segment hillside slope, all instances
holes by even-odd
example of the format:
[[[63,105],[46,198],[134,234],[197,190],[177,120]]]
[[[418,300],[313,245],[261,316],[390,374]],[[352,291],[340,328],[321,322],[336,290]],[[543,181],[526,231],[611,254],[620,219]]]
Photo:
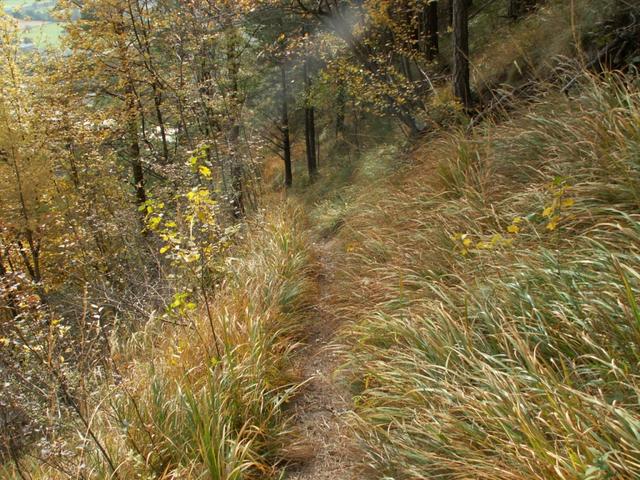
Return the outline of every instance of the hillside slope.
[[[635,78],[612,75],[604,79],[583,75],[578,96],[566,97],[552,91],[502,125],[484,127],[468,137],[464,132],[436,135],[413,147],[405,167],[397,170],[404,154],[391,155],[387,146],[369,154],[356,169],[355,182],[315,207],[319,231],[335,236],[337,276],[332,285],[332,308],[346,320],[343,330],[344,378],[350,380],[355,410],[350,422],[365,459],[361,467],[374,478],[627,479],[640,477],[638,354],[640,271],[640,176],[640,96]]]

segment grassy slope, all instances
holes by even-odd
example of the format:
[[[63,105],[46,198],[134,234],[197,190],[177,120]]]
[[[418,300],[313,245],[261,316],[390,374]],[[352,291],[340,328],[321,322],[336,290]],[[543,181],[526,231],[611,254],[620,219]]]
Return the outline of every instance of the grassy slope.
[[[352,424],[373,478],[402,479],[434,478],[535,479],[640,479],[640,379],[636,373],[640,354],[640,309],[636,303],[640,290],[640,162],[640,93],[634,80],[615,77],[598,80],[585,75],[571,99],[554,92],[557,88],[537,85],[542,95],[501,124],[478,129],[470,136],[462,132],[439,132],[413,146],[409,155],[386,143],[370,149],[359,162],[342,164],[307,196],[318,233],[338,236],[340,274],[334,286],[334,308],[351,321],[344,332],[345,375],[351,380],[355,396],[355,413]],[[600,22],[610,6],[577,1],[574,20],[567,16],[568,6],[558,1],[516,26],[503,26],[500,55],[477,53],[477,78],[499,71],[496,78],[484,77],[486,86],[505,79],[514,87],[525,81],[524,74],[547,79],[555,63],[550,54],[572,55],[571,43]],[[549,49],[535,48],[540,38],[555,38]],[[517,74],[502,75],[518,62]]]
[[[70,478],[66,472],[76,472],[84,478],[104,478],[223,479],[272,478],[289,442],[289,429],[284,405],[295,392],[300,379],[291,362],[299,341],[303,339],[310,306],[315,299],[314,260],[300,217],[293,206],[285,204],[253,219],[245,234],[245,241],[228,260],[228,273],[211,304],[211,318],[203,309],[183,319],[184,326],[151,318],[145,330],[115,344],[112,359],[114,367],[121,377],[115,384],[106,384],[87,399],[85,414],[91,419],[90,430],[110,457],[108,461],[87,435],[89,429],[78,421],[71,426],[67,436],[56,441],[46,464],[24,458],[21,469],[35,479]],[[0,465],[0,478],[21,478],[11,464]],[[82,452],[82,458],[55,455],[57,449]]]
[[[571,102],[553,93],[511,122],[466,137],[456,133],[431,139],[413,152],[413,164],[390,178],[375,182],[365,173],[360,187],[352,187],[343,207],[324,218],[327,228],[338,224],[343,247],[341,280],[336,286],[336,308],[352,321],[352,328],[345,332],[347,369],[357,395],[354,425],[377,478],[439,478],[564,479],[638,478],[640,451],[637,363],[640,359],[640,310],[637,306],[640,274],[640,192],[638,155],[640,151],[640,96],[637,89],[612,78],[605,83],[587,79],[584,92]]]
[[[38,48],[43,48],[49,46],[54,46],[58,45],[60,41],[60,37],[63,33],[64,28],[60,23],[52,22],[47,22],[37,25],[29,25],[28,22],[20,22],[21,26],[21,36],[30,38]]]

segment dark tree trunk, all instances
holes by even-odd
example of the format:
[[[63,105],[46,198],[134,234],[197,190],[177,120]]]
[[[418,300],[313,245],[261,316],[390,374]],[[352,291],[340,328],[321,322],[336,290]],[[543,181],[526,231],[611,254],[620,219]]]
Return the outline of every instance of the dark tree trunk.
[[[437,56],[439,52],[439,36],[438,29],[439,25],[438,14],[438,0],[433,0],[428,3],[425,11],[426,37],[427,44],[426,47],[426,53],[428,60],[433,61]]]
[[[346,94],[344,86],[341,81],[338,86],[338,90],[336,98],[336,113],[335,130],[335,134],[336,138],[344,134],[345,119],[346,99]]]
[[[303,66],[303,70],[305,89],[305,132],[306,152],[308,172],[310,180],[313,181],[317,174],[317,167],[315,139],[315,115],[314,108],[311,103],[311,81],[309,69],[309,63],[306,59]]]
[[[136,201],[138,205],[143,205],[147,199],[142,161],[141,162],[140,148],[138,134],[138,125],[134,114],[132,110],[130,110],[129,114],[131,118],[128,119],[128,137],[129,145],[128,152],[132,168],[133,183],[136,191]]]
[[[169,163],[169,151],[164,121],[162,112],[161,108],[162,100],[160,89],[155,81],[152,85],[154,105],[162,142],[163,160],[165,164]]]
[[[243,185],[243,170],[241,162],[241,158],[238,151],[240,132],[240,125],[236,123],[232,126],[229,137],[230,149],[232,193],[232,205],[234,218],[239,219],[243,217],[245,212],[244,204]]]
[[[509,0],[507,12],[507,16],[514,20],[518,19],[528,12],[534,8],[536,4],[536,0]]]
[[[356,146],[356,151],[359,157],[361,154],[360,129],[360,112],[356,104],[354,104],[353,109],[354,113],[353,117],[354,131],[354,138]]]
[[[136,101],[136,94],[135,87],[130,76],[128,76],[125,89],[126,101],[126,112],[128,151],[129,160],[132,167],[132,179],[136,194],[136,203],[140,206],[144,204],[147,200],[143,167],[141,157],[141,151],[139,142],[138,119],[139,112]]]
[[[229,37],[227,40],[227,56],[228,68],[231,86],[229,114],[231,117],[232,126],[229,135],[229,157],[231,164],[230,168],[231,172],[232,206],[234,218],[239,219],[243,217],[245,213],[243,190],[243,168],[242,161],[239,150],[240,128],[239,109],[239,99],[240,93],[238,76],[240,68],[238,54],[236,50],[233,38]]]
[[[320,129],[314,129],[315,131],[315,136],[316,156],[316,165],[318,169],[320,166],[321,153],[320,144]]]
[[[292,175],[291,152],[290,131],[289,126],[288,103],[288,93],[286,77],[286,67],[283,61],[280,66],[281,72],[281,94],[282,92],[281,126],[283,155],[285,170],[285,187],[292,187]]]
[[[453,45],[454,54],[453,65],[453,74],[454,94],[461,103],[466,111],[470,111],[471,105],[470,76],[469,67],[469,43],[468,20],[468,0],[453,0],[453,28],[454,32]]]

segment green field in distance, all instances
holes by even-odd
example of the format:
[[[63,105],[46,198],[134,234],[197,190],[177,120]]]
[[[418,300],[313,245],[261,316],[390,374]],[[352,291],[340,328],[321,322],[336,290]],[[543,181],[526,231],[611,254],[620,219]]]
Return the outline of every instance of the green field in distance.
[[[58,46],[63,29],[62,23],[56,21],[50,14],[51,9],[55,6],[55,0],[46,0],[42,1],[28,0],[4,0],[2,3],[5,11],[15,18],[19,25],[22,44],[24,49],[35,48],[44,48],[48,46]]]

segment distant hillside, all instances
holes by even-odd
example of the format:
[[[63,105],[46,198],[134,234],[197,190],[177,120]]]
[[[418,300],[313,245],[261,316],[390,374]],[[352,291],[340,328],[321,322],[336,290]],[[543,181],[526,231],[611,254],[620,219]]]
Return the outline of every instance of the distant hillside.
[[[51,10],[55,5],[55,0],[36,1],[32,0],[6,0],[4,3],[5,11],[17,20],[20,26],[22,34],[23,44],[27,49],[30,46],[42,48],[48,45],[56,45],[62,32],[62,25],[54,19],[51,14]]]

